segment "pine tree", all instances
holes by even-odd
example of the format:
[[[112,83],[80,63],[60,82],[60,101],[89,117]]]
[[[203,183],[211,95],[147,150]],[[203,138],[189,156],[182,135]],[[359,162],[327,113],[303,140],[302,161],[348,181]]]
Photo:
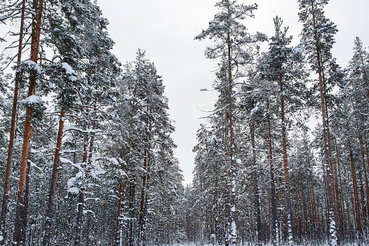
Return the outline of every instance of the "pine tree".
[[[292,36],[287,36],[287,28],[282,29],[283,21],[278,17],[274,18],[275,30],[275,36],[271,38],[268,60],[270,69],[270,79],[273,81],[278,81],[280,98],[280,113],[282,128],[283,163],[284,171],[285,190],[287,212],[288,240],[288,244],[292,244],[293,237],[292,232],[292,211],[291,202],[289,169],[287,151],[287,125],[285,105],[286,98],[287,100],[294,101],[295,107],[298,102],[297,96],[302,92],[297,90],[301,87],[298,80],[306,77],[303,71],[302,55],[289,46],[292,40]],[[289,93],[294,93],[294,95]]]
[[[215,5],[220,11],[215,15],[214,20],[209,23],[209,28],[195,38],[201,40],[206,38],[213,39],[215,43],[214,47],[208,47],[205,52],[206,57],[210,59],[215,59],[220,58],[221,62],[219,66],[223,72],[219,74],[219,78],[222,82],[222,87],[228,88],[225,95],[227,99],[222,106],[228,108],[224,124],[226,126],[224,134],[225,138],[224,142],[226,151],[227,161],[224,165],[227,165],[226,197],[227,229],[225,237],[225,245],[236,244],[238,240],[236,216],[237,212],[236,201],[236,163],[234,121],[234,85],[240,75],[235,73],[238,66],[249,63],[251,58],[249,49],[259,40],[265,40],[265,36],[261,34],[255,35],[249,34],[246,27],[240,22],[248,17],[253,17],[253,11],[257,9],[257,5],[247,5],[239,4],[234,0],[223,0],[216,3]]]
[[[13,245],[25,245],[26,241],[27,215],[26,186],[28,157],[32,135],[32,106],[36,103],[37,99],[35,95],[37,72],[36,68],[38,60],[39,46],[41,30],[43,7],[44,2],[42,0],[38,1],[34,1],[33,6],[35,13],[33,17],[32,29],[31,56],[31,61],[34,66],[34,70],[30,71],[29,82],[28,101],[29,103],[27,107],[25,127],[23,136],[22,159],[21,157],[20,175],[18,192],[17,211],[15,220],[14,241]]]
[[[9,197],[9,190],[11,169],[13,149],[14,145],[15,132],[16,124],[16,118],[18,101],[19,83],[17,76],[15,80],[12,112],[9,139],[7,159],[6,167],[6,171],[4,181],[4,187],[3,196],[1,217],[0,228],[0,244],[3,245],[6,240],[6,219],[8,207]],[[23,0],[21,8],[21,16],[19,38],[18,47],[17,64],[18,68],[21,64],[22,59],[23,43],[23,37],[24,31],[26,2],[27,1]]]
[[[119,209],[118,217],[119,232],[116,245],[131,244],[145,245],[152,243],[167,243],[173,241],[173,235],[178,233],[180,229],[175,226],[180,218],[168,215],[174,212],[170,210],[178,207],[177,203],[183,196],[180,171],[176,160],[173,155],[173,150],[176,146],[170,136],[174,129],[169,119],[167,99],[164,95],[164,87],[162,79],[157,73],[155,65],[146,58],[145,52],[138,50],[135,61],[127,64],[123,73],[123,79],[119,86],[124,97],[118,101],[115,110],[119,122],[118,126],[121,132],[118,140],[123,142],[121,149],[117,150],[121,158],[125,162],[124,171],[127,175],[123,182],[127,182],[124,198],[125,202],[120,201],[118,205]],[[176,210],[177,215],[181,213]],[[167,230],[169,234],[164,233]]]
[[[303,24],[302,37],[301,41],[308,56],[307,58],[312,68],[318,75],[318,81],[319,85],[321,110],[323,126],[324,142],[324,151],[327,176],[327,188],[329,221],[328,236],[329,234],[328,242],[332,245],[337,245],[337,212],[335,184],[335,178],[333,174],[332,152],[330,131],[328,119],[326,91],[327,83],[325,76],[327,66],[332,59],[332,56],[330,51],[334,43],[334,39],[333,35],[337,33],[337,29],[333,22],[324,16],[324,6],[328,4],[328,0],[298,0],[300,9],[299,16],[300,20]]]

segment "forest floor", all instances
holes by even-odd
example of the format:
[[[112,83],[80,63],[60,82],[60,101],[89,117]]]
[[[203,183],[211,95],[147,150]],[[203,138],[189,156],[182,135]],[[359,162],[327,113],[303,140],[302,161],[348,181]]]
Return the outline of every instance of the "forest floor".
[[[185,244],[176,244],[171,246],[218,246],[218,245],[208,244],[204,244],[196,243],[198,244],[192,243],[189,243]],[[351,243],[345,244],[341,244],[341,246],[361,246],[359,245],[365,246],[369,246],[369,242],[367,243],[364,242],[363,244]],[[301,244],[291,245],[294,246],[328,246],[328,244],[317,244],[313,243],[315,244]],[[244,243],[246,244],[242,244],[242,246],[255,246],[255,244],[253,243]],[[272,246],[272,244],[268,244],[270,243],[266,244],[262,244],[262,246]],[[281,246],[285,245],[287,244],[281,244]],[[219,245],[221,246],[223,246],[224,245]]]

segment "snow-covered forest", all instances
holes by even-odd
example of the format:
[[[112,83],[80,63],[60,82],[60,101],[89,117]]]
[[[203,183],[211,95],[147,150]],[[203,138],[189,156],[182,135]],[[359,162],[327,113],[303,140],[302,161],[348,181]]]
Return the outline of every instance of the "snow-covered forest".
[[[358,36],[348,47],[353,53],[348,67],[341,67],[331,52],[339,29],[324,12],[329,0],[296,0],[299,7],[298,18],[302,26],[300,37],[292,37],[287,24],[277,15],[274,20],[275,33],[269,37],[261,30],[251,34],[246,23],[258,10],[258,5],[248,0],[218,0],[214,9],[214,18],[204,25],[204,30],[193,35],[196,40],[209,40],[204,57],[216,62],[215,81],[209,81],[218,97],[212,111],[205,116],[196,136],[194,177],[191,185],[184,186],[179,162],[175,155],[176,145],[172,137],[176,127],[168,112],[170,102],[165,94],[165,82],[144,50],[138,49],[134,61],[119,61],[113,52],[114,42],[108,32],[108,22],[95,0],[4,0],[0,5],[0,27],[12,27],[0,39],[3,49],[0,60],[0,176],[2,204],[0,222],[0,245],[34,246],[39,245],[107,246],[198,245],[369,245],[369,50]]]

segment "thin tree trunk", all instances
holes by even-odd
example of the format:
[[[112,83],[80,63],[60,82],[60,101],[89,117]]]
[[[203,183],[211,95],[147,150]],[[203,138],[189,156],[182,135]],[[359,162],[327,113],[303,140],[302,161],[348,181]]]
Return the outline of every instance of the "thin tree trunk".
[[[215,178],[214,193],[214,197],[213,204],[214,202],[213,217],[213,225],[212,232],[215,236],[215,241],[214,239],[213,245],[218,243],[218,240],[220,235],[218,226],[219,210],[218,197],[219,192],[218,177],[218,166],[216,161],[215,164],[215,171],[216,173]]]
[[[18,192],[17,211],[15,220],[15,224],[13,246],[24,246],[25,244],[26,225],[27,213],[25,204],[26,204],[25,192],[26,186],[27,166],[28,158],[30,147],[30,141],[32,137],[32,108],[27,106],[25,125],[24,130],[22,151],[20,168],[19,185]],[[31,55],[31,60],[37,65],[38,58],[39,44],[41,31],[41,27],[43,7],[43,0],[38,1],[34,0],[33,7],[35,11],[35,16],[33,20],[32,27]],[[31,71],[30,75],[29,84],[29,89],[28,96],[35,95],[36,83],[36,78],[37,76],[36,71]]]
[[[341,210],[341,221],[340,225],[342,235],[345,235],[346,233],[346,226],[345,209],[345,205],[343,195],[342,179],[341,170],[341,165],[339,157],[338,147],[336,137],[335,139],[335,143],[336,159],[338,175],[339,184],[340,194],[340,200],[341,206],[340,204]]]
[[[326,230],[327,228],[327,234],[328,232],[329,234],[328,229],[330,226],[330,219],[329,221],[331,210],[329,206],[328,191],[327,174],[326,166],[323,160],[322,163],[323,179],[324,185],[324,195],[325,209],[327,221],[326,220],[327,224]],[[323,216],[324,212],[322,215]]]
[[[363,134],[364,147],[366,158],[366,163],[363,168],[363,170],[365,173],[366,178],[368,181],[369,166],[369,158],[368,145],[367,136],[365,130],[363,130],[362,136]],[[367,191],[367,214],[368,218],[367,219],[369,224],[369,194]],[[361,115],[361,121],[364,122],[364,117],[365,116]]]
[[[270,180],[271,198],[270,196],[271,204],[271,241],[273,245],[276,245],[277,241],[276,237],[277,235],[276,231],[277,215],[276,194],[274,171],[273,159],[272,138],[271,130],[270,109],[270,105],[269,100],[268,98],[266,102],[267,112],[268,136],[269,154],[270,174]]]
[[[359,201],[357,185],[356,172],[356,171],[353,154],[352,149],[351,142],[348,138],[348,145],[350,157],[351,170],[353,186],[354,204],[356,216],[356,222],[357,230],[359,238],[361,238],[362,234],[361,218]]]
[[[313,241],[312,237],[311,239],[311,234],[309,226],[309,207],[307,195],[305,194],[309,192],[307,188],[307,190],[304,189],[309,187],[307,186],[305,186],[301,191],[302,210],[302,214],[301,231],[301,235],[302,235],[300,239],[301,240]],[[302,182],[301,185],[302,186],[303,186]]]
[[[362,200],[363,206],[363,208],[367,208],[362,212],[364,212],[363,215],[364,225],[367,224],[367,217],[369,213],[367,213],[369,208],[369,191],[368,178],[366,168],[366,164],[364,146],[362,137],[360,133],[360,129],[358,125],[358,123],[356,120],[356,124],[358,132],[357,132],[360,148],[362,161],[363,171],[363,175],[365,191],[364,199]]]
[[[74,246],[79,246],[81,245],[82,233],[83,215],[83,212],[85,207],[84,190],[86,188],[82,187],[81,186],[79,193],[79,195],[77,207],[77,213],[76,230],[76,234]],[[87,148],[88,142],[88,137],[86,137],[83,152],[83,159],[82,161],[83,165],[87,165],[88,157],[88,152]]]
[[[300,193],[299,195],[300,189],[300,172],[298,175],[298,178],[296,186],[296,208],[295,217],[296,215],[295,223],[296,227],[295,232],[297,238],[299,239],[298,242],[299,244],[301,241],[301,223],[300,206]]]
[[[236,196],[235,192],[236,188],[235,177],[234,163],[233,159],[234,143],[233,115],[233,99],[232,95],[233,89],[232,66],[232,53],[230,33],[228,31],[227,36],[227,50],[228,72],[228,90],[229,96],[228,94],[229,99],[228,112],[229,123],[230,137],[229,141],[230,147],[229,145],[230,168],[229,172],[230,182],[229,187],[230,199],[229,203],[227,207],[229,215],[229,236],[227,240],[226,246],[228,246],[228,243],[237,244],[238,234],[237,236],[236,215]],[[230,12],[230,9],[227,10]]]
[[[142,178],[142,186],[141,193],[140,210],[140,217],[139,222],[142,227],[143,224],[144,214],[145,198],[145,194],[146,184],[147,174],[145,173]],[[147,171],[147,152],[145,149],[144,154],[144,169],[146,173]]]
[[[328,240],[330,244],[336,245],[338,244],[336,223],[337,221],[337,212],[334,205],[334,200],[333,196],[335,196],[334,187],[334,181],[332,175],[333,170],[331,170],[333,165],[332,163],[331,146],[330,139],[329,128],[326,109],[325,94],[325,82],[323,78],[322,71],[323,68],[321,62],[321,52],[320,47],[316,44],[316,50],[317,68],[319,83],[319,87],[321,103],[321,108],[323,128],[324,144],[325,162],[327,166],[326,170],[327,176],[327,191],[329,215],[329,226],[328,233],[329,235]],[[313,26],[315,31],[314,36],[315,41],[318,42],[318,31],[316,27],[315,18],[315,13],[313,13]],[[312,9],[315,9],[313,1],[312,3]],[[331,217],[333,212],[333,218]]]
[[[6,169],[4,181],[3,197],[2,206],[0,228],[1,237],[0,238],[0,245],[4,245],[6,241],[6,223],[7,209],[9,198],[9,189],[11,169],[13,148],[14,144],[16,123],[16,119],[18,100],[19,83],[18,72],[17,72],[15,80],[15,84],[14,91],[12,111],[10,132],[9,135],[8,153],[7,160]],[[26,0],[23,0],[22,4],[21,17],[20,30],[18,48],[17,63],[17,67],[19,67],[21,62],[22,56],[23,40],[24,26],[25,8]]]
[[[60,152],[61,150],[63,133],[65,116],[65,109],[64,106],[61,110],[59,124],[59,128],[57,137],[57,141],[54,158],[53,168],[51,180],[51,186],[49,191],[49,195],[47,211],[46,217],[45,228],[45,234],[43,242],[43,245],[46,246],[50,245],[51,226],[53,217],[55,212],[54,209],[54,201],[56,189],[58,170],[60,158]]]
[[[82,232],[83,214],[85,200],[84,199],[84,193],[83,189],[81,189],[79,194],[77,219],[76,226],[76,231],[75,246],[80,246],[81,244]]]
[[[326,110],[326,105],[324,93],[324,82],[322,79],[321,71],[320,58],[318,58],[318,64],[319,82],[321,98],[321,104],[323,127],[324,151],[325,155],[326,173],[327,183],[326,181],[327,189],[328,214],[329,226],[328,232],[329,234],[329,242],[335,245],[338,243],[336,231],[337,233],[336,223],[337,219],[337,212],[334,205],[334,198],[335,194],[332,173],[333,172],[332,167],[333,166],[332,161],[330,142],[330,138],[328,122]],[[320,54],[317,55],[320,56]]]
[[[338,227],[339,229],[339,215],[337,195],[337,188],[335,174],[335,170],[333,164],[332,146],[331,139],[329,117],[328,104],[326,100],[325,102],[326,121],[327,129],[327,138],[328,148],[329,160],[331,179],[333,204],[333,208],[336,230],[336,232]],[[323,82],[324,80],[325,81],[323,72],[322,70],[323,78]],[[324,95],[326,90],[324,88]],[[324,86],[325,86],[325,82],[324,82]]]
[[[80,194],[79,199],[79,205],[80,205],[78,209],[78,218],[82,218],[81,219],[76,221],[80,221],[80,234],[82,234],[78,237],[82,238],[83,231],[83,218],[84,212],[83,214],[84,209],[86,206],[84,198],[85,196],[84,191],[85,193],[85,187],[82,187],[81,191],[80,192],[84,194]],[[88,164],[85,165],[89,166],[92,164],[95,135],[94,133],[91,133],[90,141],[89,143],[88,152],[86,152],[87,159],[83,162]],[[89,245],[87,241],[89,240],[89,236],[90,232],[89,228],[91,223],[90,224],[91,219],[88,213],[87,215],[87,229],[84,230],[85,232],[86,244]],[[96,121],[94,120],[92,124],[92,129],[95,130],[96,128]],[[86,149],[87,151],[87,147],[86,145]],[[82,205],[80,204],[83,203]],[[80,242],[81,244],[81,239]]]
[[[253,164],[252,171],[253,182],[254,202],[254,206],[256,210],[256,220],[257,226],[256,224],[257,241],[257,245],[261,245],[262,241],[261,222],[261,218],[260,201],[258,183],[258,176],[256,170],[256,155],[255,136],[255,132],[254,123],[253,120],[250,124],[250,131],[252,147]]]
[[[140,232],[139,238],[141,245],[144,245],[143,239],[144,235],[144,213],[146,205],[145,193],[146,191],[148,171],[148,164],[149,166],[148,159],[148,153],[146,149],[144,152],[144,169],[146,173],[143,175],[142,180],[141,198],[140,205],[140,215],[139,220]]]
[[[288,237],[287,235],[288,244],[291,245],[293,240],[291,221],[292,219],[292,211],[291,202],[290,187],[289,172],[287,152],[287,144],[286,129],[285,114],[284,101],[284,97],[283,92],[284,94],[283,82],[282,78],[283,79],[282,75],[279,76],[280,96],[281,117],[282,125],[282,135],[283,155],[284,171],[285,191],[285,195],[287,210],[287,217]]]
[[[316,205],[315,196],[313,185],[312,184],[310,190],[311,198],[310,196],[311,210],[311,222],[312,222],[310,227],[312,232],[311,239],[317,239],[317,228],[319,224],[318,214],[318,210]]]
[[[308,201],[310,209],[310,224],[305,227],[309,227],[310,233],[310,240],[316,240],[317,238],[317,232],[319,223],[318,214],[318,209],[316,203],[316,198],[314,190],[314,179],[312,173],[312,167],[309,159],[307,159],[307,166],[309,170],[308,187],[308,196],[309,194]],[[304,145],[307,148],[309,148],[308,144]]]
[[[132,213],[132,211],[134,208],[135,204],[135,200],[136,186],[134,182],[135,182],[135,177],[133,177],[132,181],[130,184],[130,194],[129,209],[129,213]],[[133,245],[134,243],[134,218],[131,218],[129,221],[128,229],[127,234],[128,232],[128,245]]]
[[[276,244],[279,245],[282,240],[282,235],[281,214],[277,219],[277,226],[276,231],[277,229],[276,237],[277,241]],[[276,185],[276,207],[278,208],[279,203],[280,205],[281,188],[280,188],[281,186],[279,180],[281,179],[277,178],[279,176],[277,173],[275,181]],[[277,215],[279,215],[278,213]]]
[[[87,164],[90,165],[91,165],[93,156],[93,148],[94,146],[95,134],[93,133],[92,132],[89,146],[88,157]],[[92,130],[95,130],[96,128],[96,123],[97,122],[93,121],[92,126]]]
[[[123,246],[123,238],[121,224],[122,217],[121,219],[123,204],[125,197],[126,186],[127,182],[125,181],[119,184],[119,197],[118,208],[117,227],[117,246]]]

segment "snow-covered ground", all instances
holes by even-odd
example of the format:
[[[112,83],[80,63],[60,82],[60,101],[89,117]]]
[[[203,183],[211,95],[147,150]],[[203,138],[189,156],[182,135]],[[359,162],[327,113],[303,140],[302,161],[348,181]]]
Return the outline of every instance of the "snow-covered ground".
[[[209,244],[203,244],[197,243],[199,244],[192,243],[188,243],[190,244],[175,244],[171,246],[215,246],[217,245]],[[299,246],[328,246],[328,244],[299,244]],[[358,246],[358,244],[356,243],[350,243],[348,244],[342,244],[340,245],[347,246]],[[240,246],[253,246],[256,244],[252,243],[245,243]],[[263,244],[263,246],[274,246],[271,244]],[[362,245],[367,246],[365,245],[369,245],[369,243],[364,243],[360,245]],[[287,244],[281,244],[281,246],[285,245]],[[224,246],[222,245],[221,245],[219,246]],[[297,246],[297,244],[295,245]]]

